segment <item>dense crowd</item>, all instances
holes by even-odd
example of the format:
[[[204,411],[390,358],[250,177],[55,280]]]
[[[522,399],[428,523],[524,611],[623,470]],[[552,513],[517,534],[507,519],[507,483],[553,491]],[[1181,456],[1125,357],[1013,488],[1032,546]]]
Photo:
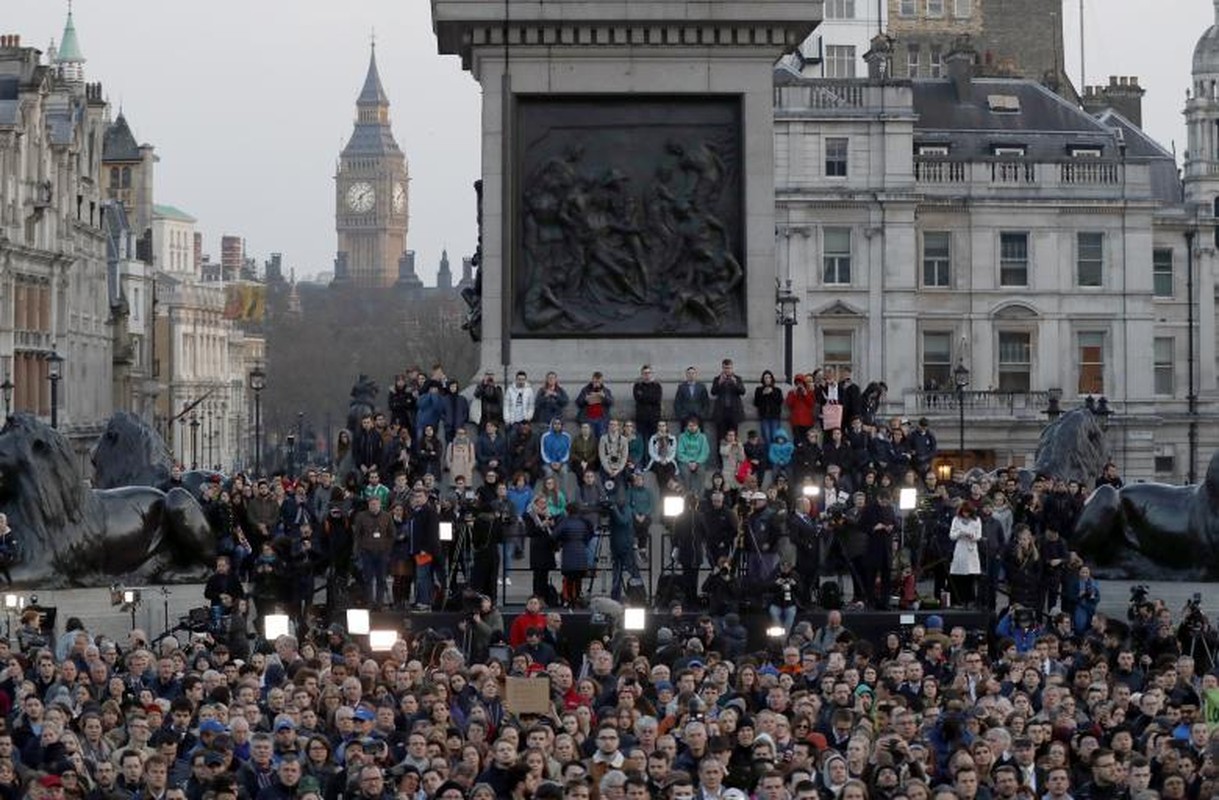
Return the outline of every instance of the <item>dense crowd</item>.
[[[320,624],[237,653],[208,634],[152,643],[137,629],[122,644],[90,633],[71,617],[58,638],[44,635],[38,609],[28,609],[14,641],[0,637],[0,797],[45,800],[488,800],[499,798],[629,799],[760,798],[767,800],[1199,800],[1219,792],[1211,727],[1203,714],[1219,684],[1210,667],[1209,623],[1192,609],[1173,632],[1172,613],[1142,595],[1132,602],[1129,623],[1097,614],[1082,633],[1061,617],[1046,625],[1024,618],[993,634],[949,627],[936,614],[870,642],[851,633],[851,612],[832,611],[819,629],[804,621],[763,651],[750,650],[738,615],[686,614],[678,607],[646,635],[616,630],[581,647],[537,596],[506,628],[500,612],[484,603],[477,623],[505,635],[508,646],[467,657],[455,632],[425,632],[374,655],[364,637],[348,637],[340,624]],[[549,680],[548,707],[517,712],[506,699],[505,682],[510,676]]]

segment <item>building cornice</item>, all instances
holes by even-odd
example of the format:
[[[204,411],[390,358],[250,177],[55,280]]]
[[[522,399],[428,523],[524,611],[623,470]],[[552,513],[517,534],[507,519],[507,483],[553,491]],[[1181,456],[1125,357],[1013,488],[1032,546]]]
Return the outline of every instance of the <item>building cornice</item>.
[[[578,0],[432,0],[433,22],[440,54],[460,55],[466,68],[470,67],[475,49],[491,47],[573,48],[593,57],[604,48],[655,48],[667,50],[675,58],[683,48],[762,48],[790,52],[805,40],[822,16],[823,0]]]

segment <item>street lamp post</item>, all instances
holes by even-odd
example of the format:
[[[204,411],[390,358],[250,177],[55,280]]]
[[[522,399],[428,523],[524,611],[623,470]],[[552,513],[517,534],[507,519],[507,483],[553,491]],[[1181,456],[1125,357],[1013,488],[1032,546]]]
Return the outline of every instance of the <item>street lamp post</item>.
[[[965,417],[964,412],[965,390],[969,383],[969,371],[962,362],[959,362],[953,373],[954,382],[956,387],[957,400],[959,413],[959,455],[963,471],[965,467],[965,448],[964,441]]]
[[[62,367],[64,359],[57,351],[53,345],[52,352],[48,357],[48,378],[51,383],[51,428],[58,428],[58,386],[62,376]]]
[[[16,386],[12,381],[10,376],[6,373],[3,383],[0,383],[0,389],[3,393],[3,397],[6,422],[11,416],[11,406],[13,393]]]
[[[206,467],[210,470],[214,465],[214,410],[212,404],[208,403],[206,411],[207,426],[205,436],[207,443],[206,451],[207,455]]]
[[[325,417],[326,436],[325,443],[325,452],[326,464],[332,468],[334,467],[333,461],[332,418],[331,412],[327,411]]]
[[[198,431],[200,424],[197,412],[192,411],[190,416],[191,440],[191,469],[194,470],[198,469]]]
[[[1194,301],[1195,241],[1198,234],[1198,207],[1194,205],[1194,228],[1185,232],[1187,247],[1187,362],[1188,386],[1187,400],[1188,426],[1188,482],[1195,485],[1198,442],[1198,409],[1195,376],[1195,334]]]
[[[261,392],[266,388],[266,373],[261,365],[256,365],[250,372],[248,377],[250,389],[254,392],[255,434],[255,476],[261,476]]]
[[[227,420],[227,401],[221,400],[219,404],[219,409],[217,417],[217,428],[216,435],[219,442],[217,446],[217,461],[214,463],[217,465],[224,461],[226,442]]]
[[[185,414],[185,408],[178,418],[179,423],[180,459],[180,463],[185,465],[186,461],[186,427],[188,420]]]
[[[797,313],[797,306],[800,300],[792,291],[790,278],[781,286],[776,279],[776,315],[778,324],[784,328],[784,369],[785,383],[790,384],[792,380],[793,366],[793,327],[798,324]]]
[[[1062,389],[1056,388],[1050,388],[1047,393],[1047,407],[1044,412],[1051,424],[1057,420],[1063,413],[1061,406]]]
[[[304,465],[304,461],[307,454],[303,433],[303,425],[305,415],[303,411],[298,411],[297,418],[296,443],[293,457],[294,465],[299,462],[303,471]]]

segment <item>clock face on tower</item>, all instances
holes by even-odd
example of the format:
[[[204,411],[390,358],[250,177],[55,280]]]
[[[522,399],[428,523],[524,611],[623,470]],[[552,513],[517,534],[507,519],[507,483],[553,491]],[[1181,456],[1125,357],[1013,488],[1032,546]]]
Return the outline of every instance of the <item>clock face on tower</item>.
[[[406,194],[405,189],[402,183],[396,182],[394,185],[392,195],[392,206],[394,213],[400,214],[404,212],[406,204]]]
[[[375,206],[375,190],[371,184],[361,181],[351,185],[346,194],[346,201],[349,208],[354,212],[363,213],[370,211]]]

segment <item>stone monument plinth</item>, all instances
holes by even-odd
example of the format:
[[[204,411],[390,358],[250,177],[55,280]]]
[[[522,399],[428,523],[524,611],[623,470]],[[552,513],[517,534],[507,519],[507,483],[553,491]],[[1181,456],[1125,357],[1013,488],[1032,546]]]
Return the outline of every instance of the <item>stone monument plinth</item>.
[[[573,382],[600,368],[612,382],[630,381],[645,361],[662,377],[680,375],[686,364],[716,365],[725,355],[745,364],[772,364],[777,356],[773,107],[773,71],[776,60],[802,42],[821,17],[820,0],[432,0],[433,17],[440,53],[458,55],[483,89],[480,300],[481,367],[498,373],[523,368],[536,378],[549,368],[561,369]]]

